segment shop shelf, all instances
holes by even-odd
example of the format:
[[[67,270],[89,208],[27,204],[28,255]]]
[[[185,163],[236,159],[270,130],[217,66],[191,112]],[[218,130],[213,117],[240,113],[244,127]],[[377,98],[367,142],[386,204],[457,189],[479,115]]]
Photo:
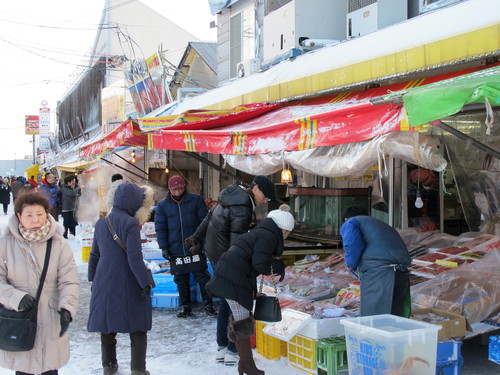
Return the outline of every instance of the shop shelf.
[[[288,360],[291,365],[311,374],[316,374],[316,343],[313,339],[300,335],[295,335],[288,343],[287,347],[288,355]]]
[[[256,330],[256,349],[258,353],[269,359],[279,359],[283,356],[287,356],[287,343],[284,341],[273,337],[266,334],[262,331],[266,326],[267,324],[261,321],[256,321],[255,332]]]

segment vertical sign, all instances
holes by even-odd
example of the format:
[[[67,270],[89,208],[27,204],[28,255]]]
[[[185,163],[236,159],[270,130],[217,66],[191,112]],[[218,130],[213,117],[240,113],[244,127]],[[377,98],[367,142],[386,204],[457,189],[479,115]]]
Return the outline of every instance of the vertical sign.
[[[39,123],[40,145],[40,153],[46,153],[50,151],[50,143],[49,139],[50,135],[50,108],[43,107],[45,108],[40,108],[39,113]]]
[[[39,133],[39,116],[31,115],[26,115],[25,118],[25,134],[28,135],[38,135]]]

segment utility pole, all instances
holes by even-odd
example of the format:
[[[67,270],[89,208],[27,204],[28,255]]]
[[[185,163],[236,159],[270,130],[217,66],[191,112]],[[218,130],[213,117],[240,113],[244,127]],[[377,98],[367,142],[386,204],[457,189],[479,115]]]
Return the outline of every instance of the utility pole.
[[[33,162],[32,160],[33,165],[36,164],[36,157],[35,152],[36,154],[35,139],[35,134],[32,135],[33,139],[32,137],[33,149]]]

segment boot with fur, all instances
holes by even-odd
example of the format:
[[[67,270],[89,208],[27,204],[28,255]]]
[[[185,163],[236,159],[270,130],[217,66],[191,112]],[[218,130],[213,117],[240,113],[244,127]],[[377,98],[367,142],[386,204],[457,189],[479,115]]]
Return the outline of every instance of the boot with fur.
[[[250,338],[255,332],[254,325],[254,319],[251,317],[236,322],[231,316],[228,334],[228,338],[235,342],[240,359],[238,363],[238,369],[239,375],[265,375],[264,371],[257,369],[254,361],[251,347]]]

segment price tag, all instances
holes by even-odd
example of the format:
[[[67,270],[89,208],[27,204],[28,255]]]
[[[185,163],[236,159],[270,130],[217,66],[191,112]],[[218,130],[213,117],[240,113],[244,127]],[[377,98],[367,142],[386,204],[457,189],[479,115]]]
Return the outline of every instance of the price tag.
[[[288,341],[300,331],[308,322],[312,317],[308,314],[294,310],[290,309],[283,309],[282,312],[282,319],[281,321],[268,324],[262,331],[266,334],[272,336],[281,340]]]

